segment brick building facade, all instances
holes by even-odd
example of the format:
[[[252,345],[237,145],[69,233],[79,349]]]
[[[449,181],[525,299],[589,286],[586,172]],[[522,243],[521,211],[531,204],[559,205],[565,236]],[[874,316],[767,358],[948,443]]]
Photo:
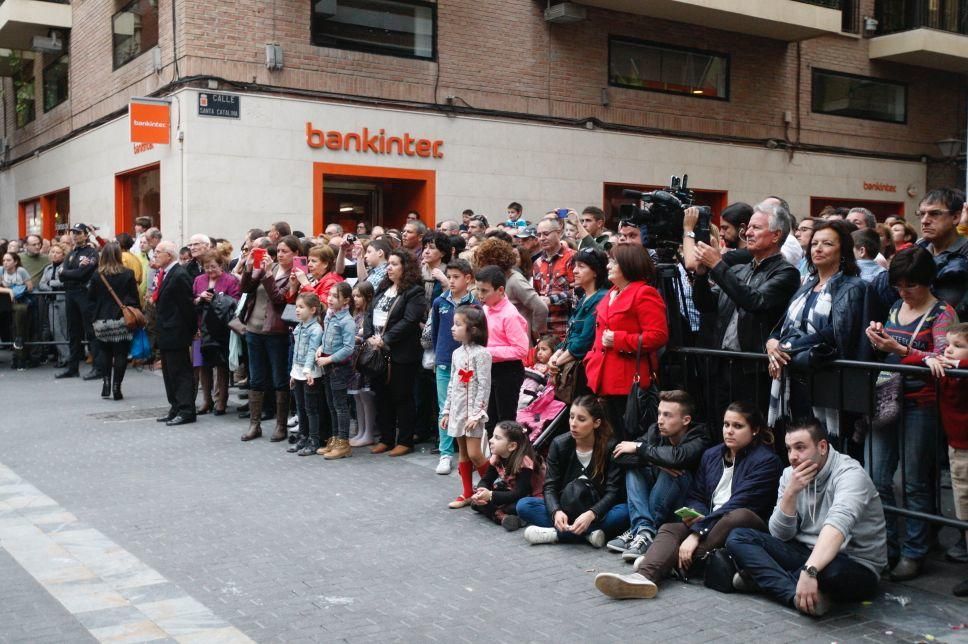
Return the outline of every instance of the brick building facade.
[[[654,3],[602,0],[568,6],[585,14],[575,22],[546,21],[546,3],[535,0],[377,0],[390,14],[414,4],[432,18],[432,51],[428,58],[313,44],[313,11],[362,7],[360,0],[213,0],[75,0],[67,6],[70,29],[58,29],[69,57],[66,97],[47,110],[47,72],[59,53],[12,54],[2,65],[4,162],[0,175],[0,234],[11,235],[38,224],[51,229],[51,209],[67,202],[70,214],[57,220],[92,221],[110,229],[128,225],[133,214],[124,192],[129,170],[158,169],[151,214],[167,230],[201,228],[226,235],[285,216],[304,229],[318,228],[333,216],[322,193],[331,178],[350,197],[358,184],[379,185],[378,222],[397,223],[403,207],[423,206],[425,219],[451,217],[465,207],[496,216],[510,200],[521,201],[532,215],[556,206],[613,205],[618,185],[663,185],[671,173],[689,172],[694,187],[706,190],[713,206],[778,193],[788,198],[799,216],[830,201],[878,202],[910,216],[920,194],[937,184],[965,184],[960,166],[940,158],[937,141],[966,136],[968,35],[946,31],[961,48],[943,53],[917,50],[873,59],[872,43],[891,35],[866,27],[864,17],[889,16],[895,0],[759,0],[714,0],[717,14],[697,17],[698,0],[662,0]],[[726,61],[724,101],[674,90],[644,91],[617,80],[608,55],[617,42],[665,48],[673,62],[689,51]],[[304,137],[306,123],[347,132],[384,127],[444,141],[442,159],[372,157],[309,148]],[[814,111],[816,70],[889,81],[898,93],[896,123]],[[127,109],[131,97],[171,97],[172,143],[138,150],[127,137]],[[25,35],[49,35],[51,19],[4,24],[4,8],[53,4],[36,0],[7,0],[0,5],[0,48],[24,47]],[[225,121],[197,115],[200,91],[240,95],[241,118]],[[120,66],[118,41],[130,45],[129,13],[144,40]],[[24,80],[33,73],[34,119],[23,123]],[[284,57],[281,70],[266,69],[266,43],[277,44]],[[966,17],[946,15],[947,24],[964,25]],[[425,183],[395,191],[393,181]],[[968,11],[963,2],[947,1],[955,13]],[[259,195],[247,194],[247,186],[259,186]],[[922,25],[911,17],[910,32]]]

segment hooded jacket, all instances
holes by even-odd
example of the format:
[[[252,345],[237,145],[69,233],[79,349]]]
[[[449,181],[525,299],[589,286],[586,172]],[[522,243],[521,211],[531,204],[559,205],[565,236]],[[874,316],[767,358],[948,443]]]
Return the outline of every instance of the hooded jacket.
[[[796,502],[796,516],[785,515],[780,508],[780,501],[792,477],[793,467],[786,467],[781,477],[778,491],[777,504],[769,521],[770,534],[783,541],[795,540],[812,548],[816,543],[822,528],[828,524],[845,536],[841,551],[853,560],[879,575],[887,565],[886,526],[883,508],[875,486],[861,465],[855,460],[830,448],[826,462],[812,482],[798,496]]]

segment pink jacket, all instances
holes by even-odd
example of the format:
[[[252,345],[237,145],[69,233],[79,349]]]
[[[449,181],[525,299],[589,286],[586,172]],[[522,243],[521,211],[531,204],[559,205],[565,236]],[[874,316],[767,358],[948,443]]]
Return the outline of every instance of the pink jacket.
[[[528,353],[530,345],[530,339],[527,322],[505,296],[498,304],[492,307],[487,305],[483,306],[486,317],[488,328],[488,339],[487,348],[491,355],[494,363],[524,360]]]

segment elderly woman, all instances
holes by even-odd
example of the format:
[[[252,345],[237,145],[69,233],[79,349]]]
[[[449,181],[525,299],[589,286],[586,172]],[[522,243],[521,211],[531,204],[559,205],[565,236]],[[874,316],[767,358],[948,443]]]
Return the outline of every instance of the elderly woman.
[[[507,281],[505,292],[508,299],[528,323],[534,339],[547,331],[548,307],[534,289],[531,281],[517,268],[518,260],[517,252],[512,245],[498,238],[493,237],[484,239],[476,249],[473,265],[477,268],[492,265],[497,267],[505,274]]]
[[[646,389],[651,386],[651,372],[659,365],[655,353],[668,342],[668,329],[665,304],[658,292],[651,284],[654,280],[655,268],[645,248],[636,244],[621,244],[612,249],[613,256],[608,265],[608,278],[612,286],[596,309],[596,327],[594,344],[584,359],[588,385],[592,392],[604,399],[618,440],[626,440],[626,436],[638,436],[643,428],[624,426],[624,412],[631,387],[636,386]],[[639,379],[636,385],[633,379],[637,372]],[[641,352],[641,362],[636,360]]]
[[[899,251],[892,260],[888,273],[889,282],[900,293],[900,300],[892,306],[884,323],[872,321],[865,332],[874,349],[886,356],[886,363],[923,365],[925,360],[941,355],[947,346],[946,329],[958,319],[952,307],[932,294],[931,289],[937,270],[931,253],[919,246]],[[872,431],[871,477],[885,505],[895,506],[894,480],[899,461],[899,433],[903,427],[904,471],[903,477],[907,509],[928,513],[933,511],[933,450],[937,449],[938,429],[935,389],[933,383],[919,376],[904,375],[902,379],[903,396],[900,422]],[[891,572],[891,578],[896,581],[909,580],[919,575],[929,548],[929,528],[927,522],[906,517],[906,538],[900,547],[896,521],[891,517],[887,524],[889,559],[899,560]]]
[[[265,392],[268,386],[274,391],[276,407],[276,428],[269,441],[279,442],[288,438],[287,423],[289,404],[289,330],[282,318],[288,292],[293,261],[299,248],[299,238],[290,235],[280,238],[276,247],[276,262],[272,262],[267,255],[255,266],[255,248],[246,260],[241,281],[241,291],[248,295],[240,319],[246,324],[246,342],[248,350],[250,426],[241,440],[248,441],[262,437],[261,418]]]
[[[229,333],[227,328],[209,324],[206,319],[213,301],[217,295],[224,295],[237,301],[241,294],[239,280],[231,273],[225,272],[224,256],[217,250],[210,249],[202,253],[199,257],[203,273],[196,277],[193,283],[194,304],[198,313],[199,325],[202,337],[201,349],[202,365],[196,368],[196,376],[203,394],[204,404],[196,413],[204,415],[214,410],[214,415],[225,415],[228,396],[228,375]],[[212,394],[213,384],[216,392],[214,402]]]
[[[585,248],[576,253],[574,270],[576,290],[582,291],[571,314],[565,339],[556,349],[549,362],[549,370],[555,378],[556,388],[556,395],[567,401],[572,397],[586,393],[587,387],[583,359],[594,343],[596,326],[596,309],[608,290],[607,268],[608,258],[606,254],[596,248]],[[572,383],[570,390],[566,392],[563,385]]]
[[[293,303],[298,292],[314,292],[325,306],[332,286],[345,280],[336,270],[337,255],[330,245],[316,245],[309,249],[307,255],[307,268],[306,272],[297,267],[293,269],[290,279],[290,286],[287,301]]]
[[[794,418],[810,416],[809,392],[803,380],[805,370],[819,366],[816,360],[823,348],[823,360],[844,359],[858,359],[863,335],[863,317],[867,286],[860,277],[849,225],[841,220],[816,221],[807,259],[808,277],[793,297],[781,326],[770,337],[765,346],[769,359],[769,372],[774,381],[771,393],[770,424],[785,412],[780,401],[788,401]],[[839,410],[813,407],[813,412],[825,425],[831,437],[839,436]],[[781,372],[790,362],[803,368],[789,382],[789,392],[781,392]]]

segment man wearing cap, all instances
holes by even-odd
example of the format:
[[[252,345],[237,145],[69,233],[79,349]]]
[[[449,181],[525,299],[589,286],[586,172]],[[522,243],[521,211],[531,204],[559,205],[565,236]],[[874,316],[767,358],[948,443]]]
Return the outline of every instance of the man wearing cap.
[[[103,377],[97,367],[100,363],[97,357],[97,345],[93,341],[93,333],[90,304],[87,291],[88,284],[97,267],[99,254],[89,241],[90,227],[80,223],[74,225],[71,230],[73,249],[64,261],[60,276],[65,292],[65,297],[70,354],[66,369],[56,374],[54,378],[78,377],[80,363],[84,358],[82,340],[86,338],[93,358],[93,369],[82,379],[93,380]]]
[[[528,226],[519,230],[514,236],[518,244],[529,257],[533,258],[535,254],[539,252],[539,244],[537,238],[537,232],[534,226]]]

